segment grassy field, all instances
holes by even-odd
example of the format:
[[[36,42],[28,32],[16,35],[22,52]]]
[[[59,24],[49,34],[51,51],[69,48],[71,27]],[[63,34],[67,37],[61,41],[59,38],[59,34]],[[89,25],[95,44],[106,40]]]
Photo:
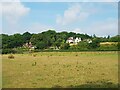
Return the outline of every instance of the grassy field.
[[[67,88],[71,87],[78,88],[76,87],[83,88],[87,88],[91,87],[96,88],[94,87],[100,88],[98,87],[108,88],[117,87],[118,81],[118,56],[117,52],[38,52],[40,53],[28,54],[15,54],[14,57],[16,58],[12,59],[8,59],[8,56],[10,55],[2,55],[2,68],[3,72],[2,80],[3,78],[2,87],[5,88],[51,88],[60,87]]]

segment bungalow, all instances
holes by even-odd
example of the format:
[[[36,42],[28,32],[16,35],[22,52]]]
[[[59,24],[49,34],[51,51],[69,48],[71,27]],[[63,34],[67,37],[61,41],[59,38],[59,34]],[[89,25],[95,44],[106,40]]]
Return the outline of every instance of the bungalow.
[[[73,37],[69,37],[66,42],[66,43],[73,44],[74,42],[74,41]]]
[[[92,40],[90,39],[86,39],[87,44],[88,43],[92,43]]]
[[[23,47],[28,48],[33,50],[37,47],[35,46],[33,46],[31,42],[27,42],[29,43],[24,44]]]
[[[77,45],[79,41],[80,43],[81,39],[81,38],[76,37],[75,40],[73,37],[69,37],[66,41],[66,43],[69,43],[71,45]]]
[[[75,44],[78,44],[81,40],[82,42],[81,38],[78,38],[78,36],[75,40]]]

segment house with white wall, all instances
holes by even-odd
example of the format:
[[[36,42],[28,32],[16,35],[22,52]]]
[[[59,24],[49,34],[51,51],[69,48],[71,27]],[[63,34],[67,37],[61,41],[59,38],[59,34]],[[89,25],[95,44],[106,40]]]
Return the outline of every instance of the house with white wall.
[[[81,41],[82,41],[80,37],[79,39],[78,37],[74,40],[75,44],[77,44]]]
[[[88,43],[92,43],[92,40],[90,39],[86,39],[83,41],[86,41]]]
[[[73,44],[74,42],[74,38],[73,37],[69,37],[66,42],[66,43]]]
[[[66,42],[67,43],[69,43],[71,45],[77,45],[81,40],[81,38],[77,37],[74,39],[73,37],[69,37]]]

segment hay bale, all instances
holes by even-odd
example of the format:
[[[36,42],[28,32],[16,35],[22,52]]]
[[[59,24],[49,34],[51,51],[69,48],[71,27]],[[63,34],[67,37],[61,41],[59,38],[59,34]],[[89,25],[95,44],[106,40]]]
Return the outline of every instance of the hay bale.
[[[74,55],[77,56],[78,56],[78,54]]]
[[[31,64],[33,65],[31,66],[36,66],[37,63],[35,62]]]
[[[15,58],[12,54],[7,57],[10,59],[14,59]]]
[[[33,54],[33,57],[36,57],[37,55],[38,54]]]

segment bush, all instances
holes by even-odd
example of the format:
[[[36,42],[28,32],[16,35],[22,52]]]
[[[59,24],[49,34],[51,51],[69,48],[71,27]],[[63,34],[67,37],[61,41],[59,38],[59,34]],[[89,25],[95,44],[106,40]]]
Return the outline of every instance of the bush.
[[[12,54],[7,57],[10,59],[14,59],[15,58]]]
[[[14,53],[12,54],[16,53],[16,51],[12,49],[2,49],[2,54],[7,54]]]
[[[37,42],[36,46],[38,50],[39,49],[45,49],[46,47],[46,43],[44,42]]]
[[[109,51],[113,51],[116,50],[114,51],[118,50],[118,46],[116,45],[101,45],[98,49],[98,50]]]
[[[33,54],[33,57],[36,57],[37,55],[38,54]]]
[[[62,44],[60,48],[66,50],[70,48],[70,45],[67,43],[63,43],[65,44]]]

